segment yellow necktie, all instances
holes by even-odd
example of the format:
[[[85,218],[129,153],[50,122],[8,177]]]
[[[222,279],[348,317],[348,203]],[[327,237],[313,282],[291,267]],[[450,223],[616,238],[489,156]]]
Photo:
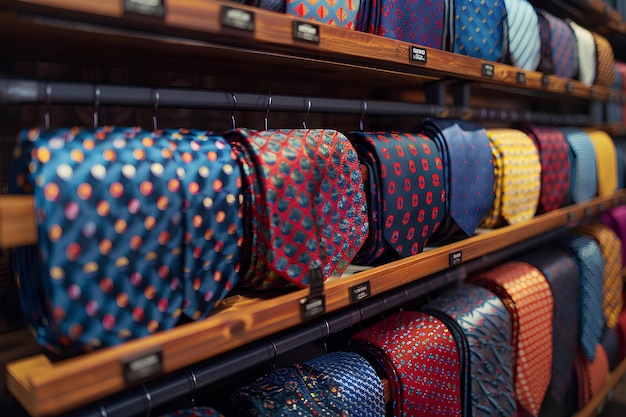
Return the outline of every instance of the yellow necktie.
[[[604,261],[605,267],[603,275],[603,307],[605,323],[609,328],[614,328],[617,324],[623,302],[622,297],[621,258],[621,241],[617,236],[609,227],[602,223],[598,222],[582,226],[576,230],[587,235],[598,242]]]
[[[482,223],[482,227],[493,228],[508,224],[514,224],[530,219],[534,216],[539,202],[541,165],[537,149],[531,138],[522,131],[514,129],[488,129],[487,133],[490,140],[494,163],[494,190],[495,198],[494,203]]]
[[[618,187],[618,178],[617,157],[615,145],[611,137],[606,132],[598,130],[590,130],[586,132],[592,142],[595,151],[598,180],[598,195],[602,196],[613,193]]]

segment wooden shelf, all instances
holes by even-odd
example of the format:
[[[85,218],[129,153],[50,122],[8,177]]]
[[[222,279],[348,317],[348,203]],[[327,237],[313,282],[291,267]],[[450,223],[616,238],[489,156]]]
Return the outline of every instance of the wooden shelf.
[[[156,335],[53,363],[43,354],[37,355],[10,363],[7,368],[9,390],[33,416],[38,417],[62,413],[128,388],[124,380],[123,363],[130,359],[158,351],[162,353],[163,371],[169,373],[302,323],[300,316],[300,300],[308,295],[305,289],[268,299],[261,300],[236,296],[230,297],[206,319],[183,325]],[[626,202],[626,190],[621,190],[610,196],[598,197],[584,203],[567,207],[538,216],[527,222],[484,232],[459,242],[429,250],[424,253],[338,279],[329,280],[325,285],[327,313],[337,311],[350,305],[349,288],[369,281],[372,295],[377,295],[449,268],[449,254],[460,251],[464,263],[555,229],[572,225],[587,217],[595,216],[601,211]],[[5,206],[28,207],[30,197],[11,198],[1,197],[0,201],[1,213],[7,211]],[[23,234],[32,243],[36,242],[36,232],[24,230]],[[32,213],[23,212],[23,217],[32,217]],[[2,241],[9,240],[3,236]]]

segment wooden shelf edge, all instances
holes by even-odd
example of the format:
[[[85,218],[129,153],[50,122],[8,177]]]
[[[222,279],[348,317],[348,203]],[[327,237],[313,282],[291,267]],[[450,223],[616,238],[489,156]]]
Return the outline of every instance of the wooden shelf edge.
[[[590,401],[581,409],[576,412],[572,417],[593,417],[599,415],[602,407],[609,394],[622,379],[626,371],[626,359],[624,359],[609,375],[604,385],[600,391],[592,397]]]
[[[43,355],[37,355],[7,364],[8,389],[23,406],[35,417],[42,417],[71,410],[128,388],[124,380],[123,363],[130,359],[158,351],[162,353],[163,371],[169,373],[302,323],[300,316],[300,300],[308,295],[308,290],[304,289],[265,300],[252,300],[237,296],[230,297],[208,318],[156,334],[150,337],[131,341],[119,346],[103,349],[66,360],[53,363]],[[620,190],[611,195],[595,198],[587,202],[546,213],[526,222],[478,234],[465,240],[426,251],[420,254],[338,279],[329,280],[325,286],[327,313],[350,306],[349,287],[370,281],[372,295],[377,295],[449,268],[449,254],[461,251],[463,261],[469,261],[557,228],[566,226],[626,201],[626,190]],[[0,198],[0,208],[3,204],[4,198]]]

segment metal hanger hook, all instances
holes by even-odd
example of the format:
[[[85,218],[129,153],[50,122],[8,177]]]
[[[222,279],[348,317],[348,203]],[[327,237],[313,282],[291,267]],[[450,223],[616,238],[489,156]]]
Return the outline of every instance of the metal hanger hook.
[[[264,121],[264,130],[268,130],[268,119],[269,113],[271,109],[272,101],[272,95],[271,90],[268,89],[268,93],[267,106]]]
[[[101,417],[108,417],[106,410],[103,404],[101,403],[99,403],[99,409]]]
[[[94,129],[98,128],[99,124],[99,117],[100,99],[101,93],[100,88],[99,86],[95,86],[94,91],[94,108],[93,121]]]
[[[190,372],[192,380],[192,396],[191,398],[192,406],[195,407],[195,398],[198,386],[198,384],[196,376],[193,370],[193,369],[190,368]]]
[[[157,116],[160,98],[160,93],[158,89],[155,89],[153,95],[153,103],[154,101],[153,112],[152,120],[153,122],[153,129],[155,132],[158,128],[158,121]]]
[[[273,365],[274,370],[276,370],[276,361],[278,354],[278,350],[276,345],[274,341],[270,339],[270,344],[271,342],[274,351],[274,355],[272,361],[273,361],[272,365]]]
[[[362,99],[361,103],[362,111],[359,122],[359,128],[362,132],[364,129],[364,118],[368,108],[367,101],[364,99]]]
[[[48,83],[45,88],[45,102],[44,123],[44,127],[46,130],[50,129],[50,122],[51,104],[52,86]]]
[[[327,352],[328,354],[328,348],[327,341],[330,334],[330,326],[326,318],[324,316],[323,320],[325,324],[326,329],[326,333],[323,340],[323,346],[326,354]]]
[[[145,395],[145,397],[148,403],[148,407],[146,415],[146,417],[150,417],[150,416],[152,409],[152,397],[150,393],[146,387],[145,384],[143,384],[141,385],[144,391]]]
[[[303,129],[307,129],[306,122],[306,120],[310,112],[312,104],[311,100],[305,94],[306,106],[306,112],[303,119],[302,123]]]
[[[236,129],[236,124],[235,113],[237,102],[237,98],[235,94],[231,91],[228,93],[230,93],[232,100],[231,119],[231,126],[233,130]]]

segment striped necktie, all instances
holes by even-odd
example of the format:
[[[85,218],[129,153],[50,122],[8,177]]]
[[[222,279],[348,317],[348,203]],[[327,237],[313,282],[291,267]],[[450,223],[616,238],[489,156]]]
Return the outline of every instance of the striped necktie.
[[[464,393],[469,397],[469,406],[471,410],[467,410],[466,414],[475,417],[486,417],[495,415],[510,416],[515,415],[516,411],[514,380],[514,357],[511,343],[512,331],[511,318],[508,311],[498,296],[487,289],[476,285],[466,284],[435,297],[424,306],[423,310],[431,313],[438,312],[445,314],[452,320],[450,326],[458,326],[469,351],[469,363],[466,367],[469,373],[469,386],[464,389]]]
[[[619,314],[622,308],[623,303],[622,296],[621,257],[621,242],[614,232],[607,226],[600,222],[595,222],[575,229],[579,233],[583,233],[591,237],[596,240],[600,248],[605,266],[603,276],[603,308],[605,325],[610,328],[614,328],[617,324]]]
[[[537,12],[542,15],[547,21],[550,32],[550,53],[552,60],[554,74],[566,78],[572,78],[578,73],[579,67],[578,48],[576,42],[576,38],[572,28],[563,20],[541,9],[537,9]]]
[[[461,416],[461,387],[459,355],[456,343],[447,326],[439,319],[427,313],[406,311],[394,314],[354,334],[348,343],[348,350],[357,352],[377,367],[378,372],[389,380],[393,415],[410,417],[425,416]]]
[[[587,130],[586,132],[593,146],[595,154],[598,182],[598,195],[602,196],[611,194],[618,189],[618,184],[617,150],[612,138],[606,132],[597,130]]]
[[[361,174],[356,153],[345,136],[335,130],[311,129],[291,129],[264,131],[238,129],[224,134],[238,154],[246,180],[251,229],[251,242],[247,247],[254,248],[250,265],[241,283],[250,289],[280,288],[292,284],[302,287],[309,286],[309,274],[320,267],[324,279],[343,272],[359,250],[368,232],[367,209]]]
[[[596,157],[594,148],[590,138],[586,133],[577,128],[559,128],[565,136],[569,146],[570,154],[570,164],[571,168],[570,177],[570,190],[568,198],[568,202],[579,203],[586,201],[596,196],[598,188]]]
[[[509,261],[492,269],[471,277],[469,282],[483,286],[497,294],[508,308],[513,322],[512,344],[516,353],[515,389],[517,401],[527,412],[536,417],[546,394],[550,379],[552,360],[553,299],[549,285],[545,277],[538,269],[527,263],[516,261]]]
[[[476,228],[492,205],[494,198],[493,187],[494,183],[492,154],[490,144],[485,129],[470,122],[446,119],[427,119],[414,130],[423,133],[433,140],[440,152],[443,166],[443,181],[446,193],[446,215],[441,225],[430,240],[431,243],[441,243],[455,238],[472,236]]]
[[[505,32],[506,9],[503,0],[453,0],[454,6],[453,45],[453,52],[473,57],[494,61],[502,60],[506,54],[507,44],[504,36]]]
[[[592,85],[596,78],[596,45],[592,34],[590,31],[570,20],[568,22],[574,31],[576,38],[576,43],[578,48],[579,68],[578,79],[586,85]]]
[[[543,127],[527,125],[522,127],[529,135],[537,145],[540,157],[541,165],[540,212],[546,212],[557,209],[563,206],[570,187],[570,172],[569,147],[565,137],[562,132],[555,128],[551,127]]]
[[[508,224],[514,224],[531,219],[536,212],[539,202],[541,165],[537,148],[530,137],[521,131],[514,129],[488,129],[487,134],[491,143],[494,165],[495,182],[494,187],[495,200],[493,205],[483,221],[483,227],[493,228]]]
[[[431,236],[437,229],[445,214],[445,189],[443,183],[443,167],[439,152],[434,143],[423,134],[372,132],[350,132],[348,135],[354,146],[361,164],[367,172],[367,181],[369,185],[368,203],[370,220],[370,236],[354,259],[354,263],[370,265],[421,253]]]
[[[604,298],[603,289],[604,262],[600,247],[595,240],[584,235],[573,234],[563,239],[561,244],[575,259],[579,268],[580,286],[580,315],[579,343],[587,358],[594,360],[596,347],[599,342],[604,324],[604,318],[602,306]]]
[[[615,78],[614,65],[615,65],[613,48],[607,39],[598,33],[592,32],[596,47],[596,75],[595,84],[596,84],[608,87],[613,87]]]
[[[299,18],[349,29],[355,29],[356,20],[360,5],[360,0],[342,0],[338,1],[332,0],[286,0],[286,13]]]
[[[508,40],[508,48],[512,64],[516,67],[526,70],[532,71],[536,70],[539,64],[541,56],[541,40],[539,30],[539,24],[537,14],[533,6],[526,0],[504,0],[506,11],[506,17]]]
[[[579,312],[579,272],[578,267],[573,258],[561,249],[554,247],[546,247],[523,254],[516,259],[531,264],[541,271],[548,281],[554,301],[552,335],[553,340],[551,381],[549,389],[552,396],[559,404],[564,404],[566,392],[572,370],[578,342]]]

